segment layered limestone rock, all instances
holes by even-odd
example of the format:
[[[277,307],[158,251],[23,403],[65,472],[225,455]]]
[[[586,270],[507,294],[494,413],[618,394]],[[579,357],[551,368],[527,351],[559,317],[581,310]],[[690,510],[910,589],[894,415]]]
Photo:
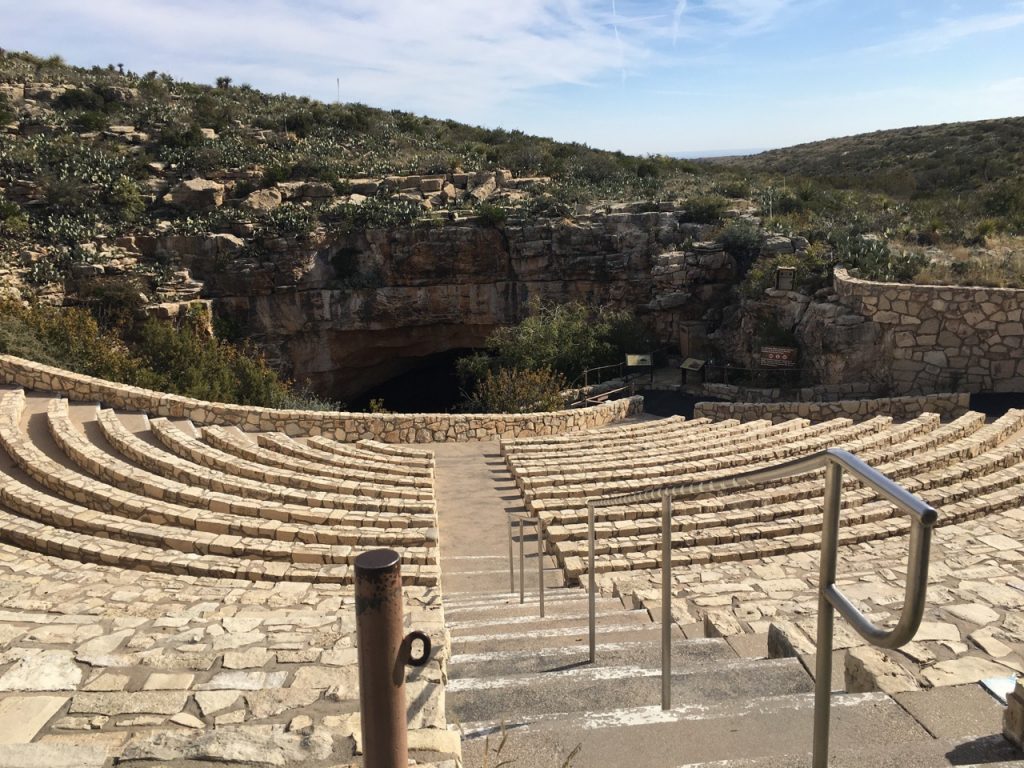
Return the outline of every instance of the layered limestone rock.
[[[415,366],[423,358],[455,349],[480,347],[493,328],[522,320],[530,300],[572,301],[632,309],[645,313],[663,342],[675,342],[681,323],[701,318],[711,306],[727,301],[735,271],[734,261],[718,247],[689,245],[707,239],[710,227],[687,223],[678,211],[596,213],[573,220],[509,221],[497,228],[473,219],[425,224],[332,237],[319,231],[307,239],[271,238],[255,242],[255,249],[232,235],[140,237],[121,244],[155,260],[180,264],[204,284],[202,297],[212,299],[216,313],[257,341],[275,364],[280,364],[298,382],[309,382],[316,391],[344,400]],[[483,178],[467,174],[467,179],[453,179],[472,190],[498,183],[497,173]],[[445,178],[415,178],[417,194]],[[309,195],[308,184],[289,193]],[[407,185],[412,177],[399,177]]]

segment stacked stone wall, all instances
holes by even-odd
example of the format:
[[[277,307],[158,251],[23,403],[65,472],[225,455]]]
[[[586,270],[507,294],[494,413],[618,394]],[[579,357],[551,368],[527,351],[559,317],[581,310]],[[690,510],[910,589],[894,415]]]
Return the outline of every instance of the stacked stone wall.
[[[1024,391],[1024,290],[991,288],[880,283],[853,278],[843,268],[835,271],[835,290],[841,304],[881,328],[877,364],[886,366],[890,392],[896,394],[943,391]]]
[[[190,419],[194,424],[236,426],[249,431],[280,431],[292,436],[325,436],[342,441],[372,439],[387,442],[433,442],[485,440],[559,434],[603,426],[642,412],[644,399],[640,396],[612,401],[588,408],[527,414],[388,414],[283,410],[209,402],[116,383],[75,373],[7,355],[0,355],[0,383],[63,395],[73,400],[96,402],[118,409],[143,411],[152,416]]]
[[[969,395],[965,393],[940,394],[857,400],[844,400],[828,402],[790,402],[768,403],[704,402],[695,404],[694,418],[735,419],[746,421],[769,418],[776,422],[794,418],[805,418],[814,421],[823,421],[840,417],[847,417],[857,421],[865,420],[879,415],[889,415],[898,422],[912,419],[926,412],[937,413],[944,418],[955,418],[969,411]]]

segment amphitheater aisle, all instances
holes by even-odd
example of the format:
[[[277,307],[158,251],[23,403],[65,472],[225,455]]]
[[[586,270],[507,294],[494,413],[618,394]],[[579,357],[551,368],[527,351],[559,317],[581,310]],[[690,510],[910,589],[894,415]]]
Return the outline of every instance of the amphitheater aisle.
[[[442,585],[446,598],[474,594],[508,593],[508,521],[513,514],[525,512],[520,494],[500,455],[497,442],[469,442],[465,443],[439,443],[431,446],[435,453],[435,487],[438,515]],[[533,531],[527,526],[525,538],[527,595],[536,595],[537,580],[536,541]],[[551,561],[546,564],[546,585],[560,585],[560,573]],[[514,556],[518,558],[518,539]]]

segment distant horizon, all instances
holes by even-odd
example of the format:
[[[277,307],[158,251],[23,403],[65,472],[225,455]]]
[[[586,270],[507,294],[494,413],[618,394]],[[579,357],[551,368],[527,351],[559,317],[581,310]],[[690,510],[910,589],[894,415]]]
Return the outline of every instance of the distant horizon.
[[[907,0],[899,4],[868,0],[855,4],[824,0],[636,0],[620,8],[614,0],[522,0],[514,5],[457,0],[433,7],[414,0],[339,0],[330,4],[300,0],[224,0],[213,5],[194,0],[106,0],[99,4],[69,0],[37,0],[29,5],[0,0],[5,21],[0,46],[44,56],[56,54],[78,67],[122,63],[133,72],[162,71],[180,80],[212,84],[223,75],[268,92],[310,97],[329,103],[340,99],[492,128],[500,127],[635,155],[659,154],[707,157],[750,152],[749,147],[778,148],[886,129],[1007,117],[1024,113],[1024,59],[1015,54],[1024,22],[1024,0]]]

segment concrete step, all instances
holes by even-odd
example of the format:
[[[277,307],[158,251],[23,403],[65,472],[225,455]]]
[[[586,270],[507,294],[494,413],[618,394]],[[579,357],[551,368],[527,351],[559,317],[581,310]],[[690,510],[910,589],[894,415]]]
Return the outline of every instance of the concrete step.
[[[520,604],[517,596],[513,601],[497,604],[491,600],[480,604],[468,604],[456,608],[445,601],[445,614],[447,625],[452,626],[471,621],[486,621],[492,619],[514,619],[520,617],[537,617],[539,608],[536,596],[533,601]],[[578,597],[574,600],[549,600],[546,594],[545,599],[545,616],[588,615],[588,603],[585,597]],[[618,598],[599,598],[596,602],[596,609],[599,616],[633,609],[626,609]]]
[[[518,589],[509,591],[507,579],[502,589],[486,591],[445,590],[444,601],[446,613],[451,609],[456,610],[485,607],[498,609],[504,606],[520,606]],[[560,601],[586,601],[586,593],[579,589],[560,587],[545,590],[545,603],[549,604]],[[535,583],[532,591],[527,590],[524,596],[526,604],[535,603],[539,600]]]
[[[674,768],[697,765],[720,768],[744,765],[743,760],[768,760],[756,767],[808,766],[812,731],[813,694],[756,697],[748,694],[722,701],[684,702],[669,712],[662,712],[658,705],[541,715],[532,719],[508,718],[503,722],[462,722],[464,765],[469,768],[505,763],[534,766],[565,765],[611,768]],[[946,765],[934,739],[894,701],[882,693],[835,695],[832,710],[832,742],[835,754],[849,754],[853,760],[830,762],[830,766],[903,768]],[[903,756],[917,752],[925,755],[924,761],[912,762]],[[864,755],[878,756],[881,762],[866,762]],[[523,711],[514,705],[510,711]]]
[[[502,677],[463,678],[450,681],[446,692],[447,710],[462,722],[511,720],[524,714],[531,718],[547,714],[655,706],[660,704],[660,669],[630,665],[611,667],[579,667],[543,674],[510,675]],[[747,660],[720,660],[716,665],[679,670],[672,675],[672,701],[676,706],[697,705],[706,706],[723,702],[735,702],[758,696],[804,693],[812,690],[812,681],[797,659]]]
[[[447,571],[444,574],[444,588],[454,593],[497,592],[509,587],[508,572],[507,568],[490,568],[452,573]],[[545,569],[545,584],[547,589],[552,590],[564,587],[565,583],[564,572],[554,564]],[[526,566],[525,593],[536,595],[538,588],[538,575],[536,559],[529,559]],[[519,576],[518,565],[515,576],[516,592],[518,596]]]
[[[585,643],[582,647],[556,648],[540,651],[498,651],[456,655],[450,658],[448,667],[449,679],[540,673],[590,666],[588,648]],[[646,642],[618,643],[600,643],[596,647],[595,667],[634,666],[660,670],[661,656],[660,642],[655,638]],[[675,642],[672,646],[672,667],[677,671],[709,666],[737,658],[737,654],[726,640],[715,638]]]
[[[859,745],[836,747],[833,741],[829,759],[829,768],[938,768],[942,766],[956,766],[960,768],[1020,768],[1024,763],[1024,755],[1017,751],[1000,735],[994,734],[969,740],[955,741],[938,739],[918,744],[868,748]],[[746,759],[720,760],[684,764],[674,768],[807,768],[811,763],[812,756],[810,751],[805,753]]]
[[[453,639],[451,649],[452,655],[497,651],[527,651],[538,652],[561,648],[587,648],[589,640],[588,630],[585,626],[534,630],[527,634],[518,632],[514,634],[488,632],[475,635],[467,635]],[[630,619],[622,622],[598,624],[596,635],[597,643],[646,642],[656,641],[660,636],[660,628],[653,624],[636,623]],[[675,630],[673,636],[676,641],[684,639],[682,634]]]
[[[453,640],[464,637],[488,634],[501,634],[506,635],[531,634],[536,631],[571,628],[586,632],[588,625],[588,615],[585,610],[567,614],[555,615],[549,614],[545,605],[545,618],[538,617],[538,607],[534,605],[534,610],[531,615],[501,618],[495,617],[480,620],[446,621]],[[651,625],[650,618],[646,611],[627,611],[621,607],[617,610],[599,612],[596,617],[598,627],[602,624],[621,625],[626,624]]]

